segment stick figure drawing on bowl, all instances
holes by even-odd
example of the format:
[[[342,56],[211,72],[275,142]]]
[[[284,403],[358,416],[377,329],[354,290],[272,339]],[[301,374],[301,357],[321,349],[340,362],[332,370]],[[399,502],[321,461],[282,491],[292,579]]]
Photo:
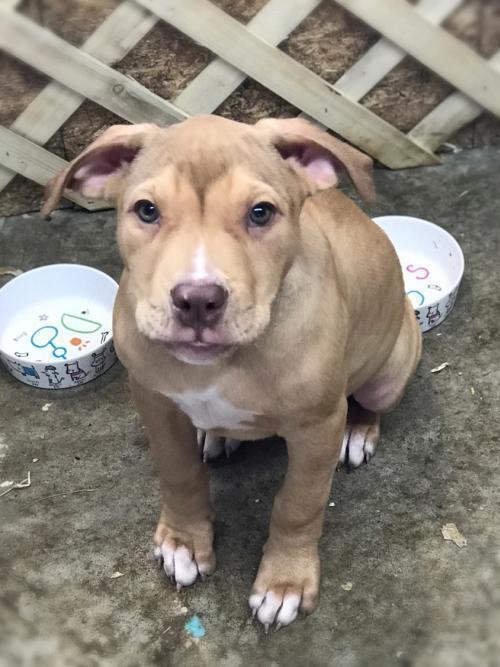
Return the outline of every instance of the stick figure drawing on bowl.
[[[49,386],[54,388],[58,386],[63,380],[62,376],[60,376],[56,369],[56,367],[52,365],[47,365],[43,373],[48,378]]]
[[[106,361],[105,353],[103,349],[101,352],[92,353],[93,358],[91,363],[91,367],[95,369],[95,375],[103,371]]]
[[[70,377],[73,382],[78,382],[86,377],[88,373],[80,367],[78,361],[73,361],[75,362],[65,363],[66,372]]]
[[[426,316],[428,321],[428,324],[431,326],[437,322],[441,317],[441,313],[439,309],[439,305],[437,303],[436,305],[430,306],[428,307]]]

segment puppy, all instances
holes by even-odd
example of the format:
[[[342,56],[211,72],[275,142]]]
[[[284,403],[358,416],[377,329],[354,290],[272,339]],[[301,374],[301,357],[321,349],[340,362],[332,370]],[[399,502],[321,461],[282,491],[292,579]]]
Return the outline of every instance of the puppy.
[[[224,438],[231,448],[239,440],[253,440],[277,434],[287,440],[288,466],[285,480],[274,501],[268,538],[249,602],[254,614],[265,627],[291,624],[300,611],[312,612],[318,601],[320,574],[318,543],[334,470],[339,461],[354,467],[373,456],[379,435],[379,414],[396,406],[420,358],[421,336],[410,302],[405,296],[399,261],[386,235],[350,200],[334,188],[343,169],[365,200],[374,197],[370,159],[305,121],[265,119],[252,126],[213,116],[199,116],[166,128],[146,124],[110,127],[51,184],[43,213],[49,214],[66,188],[115,203],[118,213],[118,243],[124,267],[114,311],[114,338],[119,357],[129,372],[135,403],[148,432],[161,483],[162,509],[154,540],[156,554],[179,589],[214,571],[213,516],[207,473],[197,446],[197,429],[201,433],[206,457],[217,453]]]

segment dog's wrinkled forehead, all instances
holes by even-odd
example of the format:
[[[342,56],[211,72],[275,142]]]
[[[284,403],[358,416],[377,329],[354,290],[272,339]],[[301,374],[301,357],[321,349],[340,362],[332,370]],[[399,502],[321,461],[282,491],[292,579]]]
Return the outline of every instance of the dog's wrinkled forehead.
[[[179,124],[162,129],[149,138],[140,154],[133,164],[132,177],[135,180],[147,179],[166,166],[173,165],[178,175],[187,180],[201,199],[210,185],[228,173],[236,166],[245,166],[248,172],[267,183],[273,182],[281,167],[279,155],[262,134],[249,125],[214,116],[192,117]]]

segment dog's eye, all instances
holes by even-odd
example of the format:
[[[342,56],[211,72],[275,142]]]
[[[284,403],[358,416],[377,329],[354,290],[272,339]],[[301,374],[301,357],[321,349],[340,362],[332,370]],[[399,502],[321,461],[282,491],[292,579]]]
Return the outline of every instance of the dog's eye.
[[[159,212],[156,206],[151,201],[143,199],[136,202],[134,206],[134,211],[140,219],[142,221],[147,224],[153,224],[157,222],[159,218]]]
[[[260,202],[251,208],[248,214],[248,220],[249,224],[255,226],[262,227],[270,223],[273,218],[276,211],[275,207],[271,203],[265,202]]]

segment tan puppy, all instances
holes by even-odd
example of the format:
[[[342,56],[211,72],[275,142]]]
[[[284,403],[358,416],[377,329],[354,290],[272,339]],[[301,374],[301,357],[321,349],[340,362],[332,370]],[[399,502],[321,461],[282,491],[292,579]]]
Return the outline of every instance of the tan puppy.
[[[372,457],[379,434],[379,414],[396,406],[420,358],[421,338],[412,308],[404,295],[401,270],[391,243],[375,224],[345,196],[333,188],[343,167],[364,198],[373,196],[370,159],[302,120],[261,120],[254,127],[213,116],[200,116],[167,128],[145,125],[111,127],[53,182],[43,213],[52,211],[65,187],[114,202],[118,210],[118,243],[125,266],[114,311],[114,336],[119,357],[130,373],[135,402],[148,431],[161,482],[163,506],[155,538],[155,552],[180,588],[213,571],[216,559],[212,548],[214,515],[209,495],[207,472],[197,448],[197,428],[205,432],[205,455],[217,453],[221,438],[247,440],[278,434],[286,439],[289,459],[285,481],[275,499],[268,538],[250,600],[251,609],[265,626],[289,624],[300,611],[311,612],[318,600],[320,572],[318,544],[334,469],[339,460],[355,466]]]

